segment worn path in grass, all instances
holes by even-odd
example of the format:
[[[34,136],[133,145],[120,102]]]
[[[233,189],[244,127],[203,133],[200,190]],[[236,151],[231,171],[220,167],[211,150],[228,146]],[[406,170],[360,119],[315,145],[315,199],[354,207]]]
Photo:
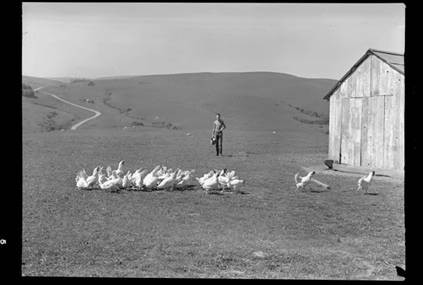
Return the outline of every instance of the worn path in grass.
[[[316,178],[330,185],[330,192],[317,188],[304,192],[295,192],[294,175],[303,165],[313,165],[326,158],[327,137],[322,134],[247,132],[227,130],[224,145],[224,157],[216,157],[209,143],[209,131],[192,131],[190,137],[181,131],[140,127],[127,129],[81,129],[77,132],[54,132],[23,135],[23,210],[22,273],[26,276],[81,276],[274,278],[375,279],[397,279],[394,266],[405,263],[403,184],[376,178],[372,186],[379,195],[364,195],[352,190],[356,184],[356,177],[323,175]],[[196,170],[198,177],[213,168],[235,169],[240,177],[246,179],[245,194],[207,195],[197,187],[190,191],[131,192],[111,193],[100,191],[79,191],[74,188],[76,172],[83,168],[91,171],[98,164],[115,166],[120,159],[125,159],[127,169],[133,170],[141,166],[152,168],[157,164]]]
[[[94,112],[94,115],[79,122],[71,127],[71,130],[75,130],[82,125],[87,122],[91,120],[96,118],[101,115],[101,112],[100,112],[96,110],[79,105],[68,101],[54,94],[44,91],[43,90],[44,93],[57,99],[65,103],[69,104],[78,108],[93,112]],[[45,87],[40,87],[38,88],[37,88],[33,91],[38,91],[44,88]]]

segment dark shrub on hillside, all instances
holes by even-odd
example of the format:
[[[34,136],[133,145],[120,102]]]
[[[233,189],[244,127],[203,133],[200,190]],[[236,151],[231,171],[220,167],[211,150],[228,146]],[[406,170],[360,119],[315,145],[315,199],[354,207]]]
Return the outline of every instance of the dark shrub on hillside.
[[[28,97],[31,98],[38,98],[35,95],[35,93],[31,86],[30,86],[26,84],[22,83],[22,96]]]
[[[152,122],[152,126],[155,127],[165,127],[165,122]]]
[[[88,86],[94,86],[96,84],[92,81],[91,80],[88,84]]]
[[[144,126],[144,123],[142,122],[136,121],[134,121],[130,124],[133,126]]]
[[[75,79],[71,80],[71,83],[83,83],[88,82],[91,80],[85,79],[81,78],[83,79]]]

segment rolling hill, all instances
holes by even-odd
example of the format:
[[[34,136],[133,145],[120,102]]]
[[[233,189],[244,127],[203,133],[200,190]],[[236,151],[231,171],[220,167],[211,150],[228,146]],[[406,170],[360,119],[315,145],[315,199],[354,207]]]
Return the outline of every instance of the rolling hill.
[[[29,76],[23,75],[22,78],[22,82],[30,86],[34,89],[38,87],[47,86],[56,86],[61,84],[63,82],[61,82],[57,80],[50,79],[38,77]]]
[[[70,101],[80,103],[98,110],[105,114],[88,125],[92,127],[111,127],[125,125],[132,121],[140,121],[147,125],[161,123],[188,129],[199,129],[210,128],[216,112],[221,112],[229,128],[243,130],[296,130],[302,127],[315,129],[323,126],[328,114],[328,102],[322,99],[325,94],[337,81],[329,79],[309,79],[281,73],[265,72],[247,72],[243,73],[195,73],[139,76],[94,79],[91,85],[86,82],[64,84],[53,80],[53,87],[48,89]],[[84,99],[92,99],[94,104],[84,103]],[[303,122],[313,122],[307,125]],[[316,116],[309,116],[312,112]]]

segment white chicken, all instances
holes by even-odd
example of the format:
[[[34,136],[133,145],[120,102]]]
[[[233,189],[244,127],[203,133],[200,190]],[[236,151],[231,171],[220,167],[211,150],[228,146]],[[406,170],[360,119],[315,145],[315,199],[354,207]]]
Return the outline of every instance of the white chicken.
[[[124,173],[123,170],[123,166],[125,162],[124,160],[120,161],[118,164],[118,168],[116,170],[116,176],[117,174],[120,178]]]
[[[220,174],[218,177],[218,181],[221,188],[224,190],[227,188],[230,188],[230,184],[231,178],[225,175]]]
[[[220,188],[219,187],[219,183],[218,179],[220,172],[216,172],[209,178],[205,180],[204,181],[201,185],[203,189],[209,191],[207,190],[212,190]]]
[[[112,173],[112,169],[111,166],[107,166],[106,171],[107,177],[111,177]]]
[[[132,175],[131,180],[131,184],[138,189],[142,189],[141,188],[143,185],[143,180],[146,175],[148,170],[140,168],[141,169],[137,169]]]
[[[201,177],[200,178],[198,177],[195,178],[201,186],[203,184],[205,180],[209,179],[215,172],[213,170],[211,171],[210,172],[205,174]]]
[[[175,183],[176,172],[172,172],[174,173],[167,174],[167,176],[157,185],[157,189],[162,189],[160,190],[167,189],[174,189]]]
[[[132,173],[128,170],[127,174],[129,182],[128,181],[130,187],[131,183],[133,173]]]
[[[236,191],[245,184],[245,180],[241,179],[233,179],[229,181],[229,187],[234,190]]]
[[[368,189],[370,185],[375,174],[375,171],[371,171],[368,175],[361,177],[358,181],[357,186],[358,184],[357,191],[363,190],[364,189],[366,194],[368,191]]]
[[[129,170],[124,176],[121,183],[121,188],[125,189],[125,188],[129,187],[130,183],[130,179],[129,178],[131,174]]]
[[[194,170],[189,171],[188,169],[187,171],[183,171],[179,179],[177,177],[176,181],[177,179],[176,185],[178,188],[182,188],[190,184],[192,180],[192,172],[193,174]]]
[[[164,166],[157,165],[158,169],[155,173],[155,177],[156,175],[159,179],[160,180],[164,179],[164,177],[173,169],[168,169],[166,168],[168,167]]]
[[[228,172],[227,171],[226,178],[227,176],[230,180],[231,179],[236,177],[235,172],[235,170],[233,170]]]
[[[225,167],[223,170],[219,170],[215,169],[205,174],[200,178],[196,177],[196,179],[203,189],[207,190],[218,189],[224,192],[226,189],[233,190],[237,190],[243,185],[245,185],[245,180],[241,179],[235,175],[235,170],[228,171]]]
[[[97,182],[101,190],[108,190],[115,191],[119,190],[119,188],[121,184],[122,178],[118,177],[113,171],[112,175],[114,178],[107,180],[105,176],[102,174],[101,173],[98,177],[98,182]]]
[[[76,178],[75,177],[76,185],[76,186],[78,190],[83,189],[85,189],[87,186],[86,178],[85,178],[83,173],[82,172],[81,170],[79,173],[78,171]]]
[[[161,166],[159,165],[158,165],[149,173],[144,177],[143,181],[143,185],[148,189],[150,189],[156,186],[159,180],[158,174],[157,173],[161,170]]]
[[[299,189],[303,189],[307,186],[311,179],[311,178],[315,173],[315,171],[312,171],[307,174],[307,175],[303,177],[299,176],[299,173],[296,173],[294,178],[295,178],[296,187],[297,191]]]
[[[94,168],[92,175],[87,177],[87,175],[84,169],[78,173],[75,180],[76,180],[76,187],[79,189],[86,189],[93,188],[93,187],[95,184],[98,172],[100,169],[99,165],[98,167]]]

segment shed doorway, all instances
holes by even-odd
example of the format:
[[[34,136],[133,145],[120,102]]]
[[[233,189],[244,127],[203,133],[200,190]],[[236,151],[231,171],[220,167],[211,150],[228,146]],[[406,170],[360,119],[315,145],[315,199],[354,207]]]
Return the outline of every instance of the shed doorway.
[[[364,97],[351,97],[342,99],[340,149],[339,159],[340,163],[365,167],[383,168],[387,166],[385,164],[386,134],[391,133],[387,131],[393,128],[388,125],[391,121],[386,116],[385,108],[386,101],[392,100],[392,96],[380,95],[378,96]]]

